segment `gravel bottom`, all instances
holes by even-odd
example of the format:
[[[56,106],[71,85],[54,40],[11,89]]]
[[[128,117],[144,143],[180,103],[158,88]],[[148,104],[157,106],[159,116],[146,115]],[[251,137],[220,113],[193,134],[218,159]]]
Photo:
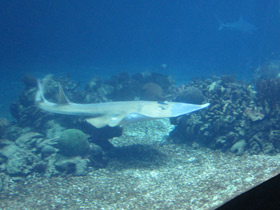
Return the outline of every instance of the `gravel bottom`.
[[[205,148],[195,149],[186,145],[179,145],[167,143],[165,139],[166,133],[162,132],[162,136],[154,135],[153,132],[144,139],[143,129],[146,125],[146,134],[155,129],[150,123],[140,125],[126,126],[122,137],[114,140],[117,148],[108,165],[105,169],[92,170],[87,176],[77,177],[38,177],[34,175],[23,178],[7,177],[3,178],[4,187],[0,195],[0,209],[7,209],[124,209],[212,209],[228,200],[279,173],[280,169],[280,155],[273,156],[263,155],[250,155],[236,156],[230,153],[223,153]],[[161,127],[171,126],[167,121],[159,121],[157,126]],[[129,138],[135,138],[142,141],[142,145],[136,141],[125,141]],[[137,133],[137,126],[141,127]]]

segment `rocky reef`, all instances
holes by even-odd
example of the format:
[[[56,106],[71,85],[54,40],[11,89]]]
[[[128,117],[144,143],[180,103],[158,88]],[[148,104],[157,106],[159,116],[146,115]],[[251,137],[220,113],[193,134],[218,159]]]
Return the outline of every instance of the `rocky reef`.
[[[280,152],[280,116],[279,99],[280,81],[278,77],[259,76],[255,82],[247,83],[237,80],[232,76],[224,76],[205,79],[195,79],[185,84],[176,85],[175,81],[170,77],[156,73],[138,73],[131,75],[123,72],[106,80],[92,78],[83,90],[78,83],[72,80],[67,76],[50,78],[45,93],[48,100],[56,102],[57,98],[57,81],[61,84],[66,94],[71,101],[79,103],[94,103],[127,100],[164,100],[199,104],[209,102],[211,106],[199,112],[171,119],[171,123],[176,126],[169,136],[169,143],[176,143],[189,144],[196,148],[203,146],[224,152],[230,152],[240,156],[245,153],[252,154],[274,154]],[[34,104],[34,99],[37,88],[33,77],[29,75],[24,78],[25,88],[17,101],[11,104],[11,113],[15,120],[11,123],[2,118],[0,128],[0,172],[13,176],[26,176],[32,174],[38,174],[48,176],[83,175],[97,168],[105,167],[116,152],[115,146],[109,140],[122,135],[122,127],[113,128],[109,127],[97,129],[86,123],[84,117],[67,116],[48,113],[37,108]]]

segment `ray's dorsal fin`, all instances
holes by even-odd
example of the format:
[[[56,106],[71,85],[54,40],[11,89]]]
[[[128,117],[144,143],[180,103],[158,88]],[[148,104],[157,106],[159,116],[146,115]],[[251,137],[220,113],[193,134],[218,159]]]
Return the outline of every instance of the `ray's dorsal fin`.
[[[67,98],[63,90],[61,85],[60,84],[59,82],[58,85],[58,91],[59,89],[58,96],[58,103],[61,104],[69,104],[70,102]]]

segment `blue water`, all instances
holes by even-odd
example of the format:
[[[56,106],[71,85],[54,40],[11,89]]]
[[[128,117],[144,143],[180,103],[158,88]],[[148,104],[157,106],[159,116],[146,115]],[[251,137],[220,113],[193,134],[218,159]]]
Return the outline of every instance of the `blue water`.
[[[75,0],[43,1],[25,0],[0,1],[0,44],[1,96],[3,104],[11,102],[21,90],[22,86],[20,80],[21,76],[28,72],[40,77],[48,73],[61,74],[70,73],[75,80],[86,81],[95,76],[107,77],[125,71],[130,73],[148,71],[170,74],[180,83],[195,77],[206,77],[216,74],[235,74],[238,78],[250,80],[254,69],[266,60],[279,55],[280,47],[280,13],[279,0],[199,0],[195,1],[185,0],[105,0],[85,0],[81,1]],[[233,23],[238,21],[240,17],[257,29],[254,33],[236,28],[226,28],[222,30],[218,30],[221,23]]]

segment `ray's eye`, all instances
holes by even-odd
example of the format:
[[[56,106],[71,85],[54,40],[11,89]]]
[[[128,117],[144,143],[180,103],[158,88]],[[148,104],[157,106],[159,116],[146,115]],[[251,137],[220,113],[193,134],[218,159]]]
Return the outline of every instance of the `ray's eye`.
[[[158,101],[159,107],[157,107],[161,110],[165,110],[168,109],[168,104],[169,103],[165,102]]]
[[[167,108],[168,107],[159,106],[159,109],[162,110],[166,110]]]
[[[168,103],[166,102],[160,101],[156,102],[161,105],[168,105]]]

